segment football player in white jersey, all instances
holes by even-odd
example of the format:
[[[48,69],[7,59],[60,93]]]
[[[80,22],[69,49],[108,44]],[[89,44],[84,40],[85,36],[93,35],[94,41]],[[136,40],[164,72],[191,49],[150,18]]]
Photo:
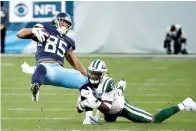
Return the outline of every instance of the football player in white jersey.
[[[173,40],[173,50],[174,48],[173,54],[180,54],[178,53],[186,54],[188,53],[185,47],[186,45],[187,38],[185,36],[184,31],[183,33],[181,25],[175,24],[171,25],[171,26],[167,28],[166,35],[164,42],[164,48],[166,49],[168,54],[171,54],[172,52],[171,47],[171,43]]]
[[[92,111],[93,109],[97,109],[103,113],[104,115],[104,120],[107,122],[115,122],[118,116],[119,117],[120,116],[126,118],[131,121],[133,122],[142,123],[160,123],[167,119],[178,112],[182,110],[191,111],[196,111],[196,104],[194,100],[193,102],[193,99],[189,97],[187,98],[182,102],[171,107],[167,108],[164,109],[158,112],[157,114],[153,115],[135,106],[134,106],[126,101],[123,95],[123,93],[126,87],[126,81],[122,80],[119,81],[116,88],[116,86],[115,81],[110,77],[107,76],[107,70],[105,62],[101,60],[96,60],[92,62],[88,68],[88,75],[89,83],[88,83],[84,85],[80,88],[80,94],[78,99],[77,108],[78,112],[80,113],[84,111],[86,112],[86,116],[83,122],[83,124],[100,124],[92,115]]]

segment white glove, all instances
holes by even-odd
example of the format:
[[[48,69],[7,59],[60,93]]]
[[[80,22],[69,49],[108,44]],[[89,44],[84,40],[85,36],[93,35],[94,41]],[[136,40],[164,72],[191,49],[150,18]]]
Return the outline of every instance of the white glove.
[[[119,82],[118,80],[117,87],[117,88],[122,90],[124,93],[124,91],[126,88],[126,81],[124,80],[120,80]]]
[[[43,31],[45,29],[43,28],[38,28],[34,27],[32,30],[32,33],[36,36],[40,43],[41,42],[45,42],[46,41],[45,37],[49,37],[48,34]]]
[[[83,109],[85,107],[89,107],[95,109],[97,109],[101,104],[102,103],[98,100],[95,101],[91,99],[86,99],[87,100],[83,100],[81,103],[80,101],[80,105]]]
[[[85,107],[89,107],[95,109],[93,108],[98,108],[100,106],[101,102],[94,97],[92,89],[90,87],[86,87],[89,89],[82,92],[86,94],[85,95],[86,99],[79,103],[79,108],[81,108],[81,109]]]

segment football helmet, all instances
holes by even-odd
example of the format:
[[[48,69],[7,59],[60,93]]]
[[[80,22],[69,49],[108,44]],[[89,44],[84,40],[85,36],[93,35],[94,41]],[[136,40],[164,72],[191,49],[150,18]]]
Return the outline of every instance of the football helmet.
[[[102,81],[104,76],[107,75],[107,70],[105,62],[101,60],[93,60],[95,61],[91,62],[90,67],[89,65],[87,72],[88,70],[88,78],[91,84],[98,84]]]
[[[52,19],[52,24],[61,35],[65,35],[72,27],[72,21],[70,15],[66,13],[60,12],[56,14],[55,14]],[[68,26],[67,27],[63,26],[61,26],[62,21],[63,22],[67,22],[68,24]]]

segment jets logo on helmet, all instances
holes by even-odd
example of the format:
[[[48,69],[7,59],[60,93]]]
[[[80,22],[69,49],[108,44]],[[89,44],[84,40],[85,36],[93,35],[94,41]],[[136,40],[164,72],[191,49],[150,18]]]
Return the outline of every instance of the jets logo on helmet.
[[[90,66],[88,68],[88,77],[89,81],[93,84],[98,84],[102,81],[104,76],[107,75],[107,70],[105,62],[101,60],[96,60],[92,62],[91,62]]]

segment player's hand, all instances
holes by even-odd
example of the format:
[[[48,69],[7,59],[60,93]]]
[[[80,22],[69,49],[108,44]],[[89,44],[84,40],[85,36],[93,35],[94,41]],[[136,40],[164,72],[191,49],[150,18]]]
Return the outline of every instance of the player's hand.
[[[40,43],[41,42],[45,42],[47,37],[49,37],[47,33],[43,31],[45,29],[43,28],[39,28],[35,27],[32,29],[32,33],[36,36]]]
[[[82,108],[80,109],[87,107],[91,108],[96,109],[100,106],[101,102],[100,101],[96,99],[97,100],[88,99],[83,100],[81,103],[80,101],[80,106],[78,106]]]
[[[82,108],[83,107],[98,108],[100,106],[101,102],[96,98],[95,97],[93,94],[93,90],[89,87],[88,88],[87,86],[88,90],[81,91],[81,95],[87,99],[83,100],[80,104]]]

